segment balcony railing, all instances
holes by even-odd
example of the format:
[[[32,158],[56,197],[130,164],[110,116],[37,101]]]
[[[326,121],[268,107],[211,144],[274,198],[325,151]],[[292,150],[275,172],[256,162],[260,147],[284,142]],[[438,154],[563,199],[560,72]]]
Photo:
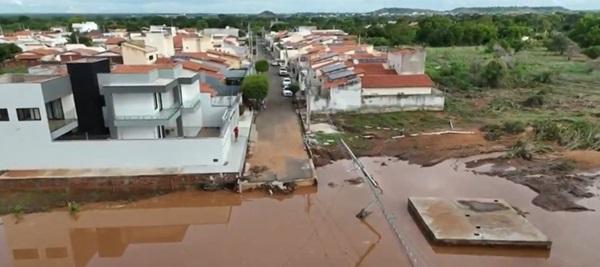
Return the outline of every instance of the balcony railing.
[[[177,106],[165,109],[164,109],[154,114],[140,115],[116,115],[114,121],[114,125],[118,127],[121,126],[153,126],[164,125],[168,124],[171,120],[180,116],[181,114],[181,106]]]
[[[182,108],[188,110],[196,110],[200,107],[201,103],[201,96],[197,96],[195,97],[187,100],[183,102]]]

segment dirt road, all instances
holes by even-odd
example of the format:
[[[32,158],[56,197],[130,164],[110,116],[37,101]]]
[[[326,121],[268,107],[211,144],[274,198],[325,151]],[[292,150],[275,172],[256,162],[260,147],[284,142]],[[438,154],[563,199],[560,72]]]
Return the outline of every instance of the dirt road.
[[[269,81],[269,91],[266,101],[266,109],[258,113],[255,123],[256,127],[255,133],[257,137],[251,151],[251,156],[248,161],[251,169],[256,166],[262,167],[266,167],[266,171],[256,178],[260,180],[271,180],[275,177],[280,180],[287,180],[304,178],[308,178],[313,176],[308,156],[304,149],[303,141],[299,121],[291,102],[291,98],[283,97],[281,93],[281,77],[278,76],[278,67],[272,67],[268,73]],[[258,59],[264,59],[268,57],[263,49],[259,47],[258,52]]]

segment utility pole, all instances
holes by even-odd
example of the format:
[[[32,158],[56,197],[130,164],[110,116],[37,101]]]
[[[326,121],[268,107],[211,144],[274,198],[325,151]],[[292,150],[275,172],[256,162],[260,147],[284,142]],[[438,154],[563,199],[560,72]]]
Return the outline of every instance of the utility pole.
[[[307,75],[306,80],[307,78],[308,84],[306,90],[306,102],[307,106],[306,121],[306,129],[309,133],[310,131],[310,127],[311,123],[310,119],[311,115],[311,83]]]

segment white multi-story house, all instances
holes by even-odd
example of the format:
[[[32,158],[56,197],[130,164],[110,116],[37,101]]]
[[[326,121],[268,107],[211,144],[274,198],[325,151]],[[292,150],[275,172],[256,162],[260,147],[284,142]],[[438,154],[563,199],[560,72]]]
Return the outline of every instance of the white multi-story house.
[[[194,167],[195,173],[211,173],[226,169],[242,170],[246,142],[235,142],[233,129],[238,127],[240,96],[217,97],[200,91],[201,74],[185,71],[179,66],[126,66],[113,73],[106,73],[109,69],[107,60],[99,59],[86,59],[69,63],[69,76],[50,76],[19,74],[7,74],[0,76],[0,135],[0,145],[6,153],[0,154],[0,169],[20,170],[25,169],[65,169],[110,168],[143,169]],[[106,131],[106,136],[96,136],[84,129],[97,129],[101,132]],[[91,90],[95,82],[97,76],[96,93]],[[91,70],[100,70],[97,75]]]
[[[72,26],[73,31],[79,32],[81,33],[85,33],[98,30],[99,29],[97,24],[94,22],[89,21],[87,22],[77,23],[73,23]]]
[[[151,26],[149,31],[145,33],[145,38],[144,40],[146,45],[156,48],[159,55],[160,56],[169,58],[175,54],[175,50],[174,43],[173,39],[176,33],[176,29],[174,27],[158,26]]]

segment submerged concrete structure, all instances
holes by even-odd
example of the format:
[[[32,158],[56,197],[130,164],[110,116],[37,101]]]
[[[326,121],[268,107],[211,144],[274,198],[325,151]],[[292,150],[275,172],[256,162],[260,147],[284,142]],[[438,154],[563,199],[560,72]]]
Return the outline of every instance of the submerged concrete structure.
[[[512,246],[550,249],[552,242],[538,229],[522,216],[504,200],[496,199],[456,199],[452,200],[436,198],[426,198],[410,197],[408,203],[408,208],[415,220],[424,231],[430,240],[437,244],[450,245]]]

